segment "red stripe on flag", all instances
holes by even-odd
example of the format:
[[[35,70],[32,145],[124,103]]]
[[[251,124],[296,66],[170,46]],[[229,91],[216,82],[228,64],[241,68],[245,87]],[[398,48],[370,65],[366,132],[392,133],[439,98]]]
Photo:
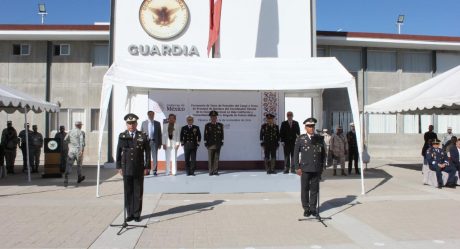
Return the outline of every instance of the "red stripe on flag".
[[[207,50],[208,54],[208,58],[212,47],[215,44],[219,37],[220,25],[221,14],[222,4],[222,0],[210,0],[210,24],[209,37]]]

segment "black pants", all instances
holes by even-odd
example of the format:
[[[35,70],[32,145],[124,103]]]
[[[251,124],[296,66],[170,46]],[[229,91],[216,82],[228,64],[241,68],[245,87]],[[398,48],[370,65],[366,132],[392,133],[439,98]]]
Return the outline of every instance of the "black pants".
[[[14,165],[16,157],[16,149],[12,150],[5,150],[5,161],[8,174],[9,173],[14,173]]]
[[[197,148],[195,147],[188,147],[187,145],[185,146],[184,147],[184,152],[186,171],[187,175],[194,174],[194,173],[196,166],[196,156]]]
[[[437,180],[438,184],[438,186],[443,186],[442,171],[448,173],[448,178],[447,183],[450,184],[454,184],[456,183],[455,179],[456,180],[455,174],[457,170],[454,166],[447,166],[442,169],[439,166],[430,164],[429,166],[430,170],[435,171],[436,173]]]
[[[31,171],[33,170],[34,166],[34,152],[33,148],[29,148],[29,154],[30,152],[29,160],[29,164]],[[23,159],[23,170],[24,172],[28,170],[27,163],[27,151],[24,147],[24,149],[22,149]]]
[[[142,210],[143,185],[144,181],[144,176],[125,176],[124,174],[123,178],[124,184],[124,188],[125,206],[127,213],[127,217],[135,218],[140,217]]]
[[[304,210],[317,211],[317,205],[319,186],[320,173],[318,172],[302,172],[301,181],[301,199]]]
[[[350,174],[352,170],[352,163],[354,159],[354,166],[356,175],[357,174],[359,173],[358,166],[359,154],[357,149],[350,149],[348,156],[348,173]]]
[[[67,164],[67,162],[68,152],[66,151],[62,152],[61,151],[60,158],[60,172],[65,172]]]
[[[265,144],[264,147],[264,154],[265,164],[265,168],[267,172],[272,172],[275,170],[276,158],[276,154],[277,146],[274,144]]]
[[[294,167],[293,161],[294,157],[294,149],[295,141],[291,142],[286,142],[284,146],[284,169],[285,171],[289,171],[289,170],[293,173],[295,172]]]

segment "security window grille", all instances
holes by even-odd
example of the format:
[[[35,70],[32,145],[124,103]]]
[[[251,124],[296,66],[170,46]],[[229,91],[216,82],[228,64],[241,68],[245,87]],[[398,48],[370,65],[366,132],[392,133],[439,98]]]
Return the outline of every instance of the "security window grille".
[[[60,44],[58,45],[54,45],[54,55],[57,56],[70,55],[70,45],[68,44]]]
[[[13,44],[13,55],[18,55],[25,56],[30,55],[30,44]]]

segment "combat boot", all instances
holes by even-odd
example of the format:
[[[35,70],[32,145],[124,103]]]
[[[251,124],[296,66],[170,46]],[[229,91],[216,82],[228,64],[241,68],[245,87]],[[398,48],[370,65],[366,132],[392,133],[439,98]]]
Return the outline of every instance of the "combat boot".
[[[273,157],[270,162],[270,170],[272,174],[276,174],[275,168],[276,162],[276,161]]]
[[[271,173],[268,162],[268,159],[265,159],[264,162],[264,164],[267,174],[270,174]]]

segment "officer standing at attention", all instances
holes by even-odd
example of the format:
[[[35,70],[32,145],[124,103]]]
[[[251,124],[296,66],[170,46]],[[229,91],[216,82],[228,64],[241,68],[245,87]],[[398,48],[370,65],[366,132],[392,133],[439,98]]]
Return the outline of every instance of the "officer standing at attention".
[[[293,162],[295,141],[300,134],[300,129],[299,125],[297,121],[293,120],[293,112],[289,111],[288,110],[287,114],[287,120],[281,123],[280,134],[281,143],[283,147],[284,157],[284,174],[290,173],[295,173]]]
[[[25,129],[21,131],[20,130],[18,137],[19,137],[21,142],[19,147],[20,147],[22,152],[23,158],[23,168],[22,172],[24,173],[28,171],[29,166],[32,171],[33,163],[33,156],[32,156],[34,153],[32,143],[32,131],[30,130],[30,126],[28,122],[24,125]],[[28,158],[27,153],[28,152],[29,152],[30,156]],[[27,142],[26,139],[26,132],[28,133],[27,136]],[[27,150],[28,147],[28,151]]]
[[[201,133],[199,127],[193,124],[194,120],[193,116],[190,115],[186,117],[187,124],[181,128],[180,138],[181,144],[184,148],[184,153],[186,168],[186,172],[187,176],[195,176],[194,172],[196,167],[196,155],[197,149],[201,141]]]
[[[14,174],[14,165],[16,157],[17,147],[19,141],[17,132],[13,126],[11,121],[7,121],[7,128],[5,128],[2,132],[1,141],[4,151],[5,161],[8,175],[9,174]]]
[[[308,118],[303,123],[305,126],[306,133],[299,136],[296,141],[294,149],[294,162],[296,169],[296,173],[301,176],[301,199],[305,217],[309,217],[311,215],[318,216],[317,204],[320,178],[325,160],[325,150],[323,137],[314,133],[317,120],[314,118]],[[300,154],[300,160],[298,159]]]
[[[43,146],[43,138],[42,134],[37,131],[37,125],[32,125],[32,129],[33,131],[31,135],[32,135],[32,143],[31,147],[33,147],[33,154],[31,153],[32,158],[33,156],[32,173],[38,173],[38,169],[40,162],[40,158],[41,150]]]
[[[56,133],[54,138],[60,140],[61,149],[60,168],[60,172],[65,172],[67,159],[68,151],[68,146],[64,141],[66,140],[64,140],[67,134],[67,132],[65,132],[65,126],[62,126],[62,124],[59,128],[59,132]]]
[[[215,175],[219,175],[218,170],[218,164],[220,153],[221,147],[223,146],[224,132],[224,128],[223,124],[217,121],[218,111],[213,110],[208,114],[211,118],[211,122],[207,123],[205,126],[204,137],[204,141],[205,145],[208,150],[208,167],[210,176]]]
[[[276,151],[279,146],[279,142],[280,136],[279,128],[277,124],[274,124],[274,117],[276,116],[270,113],[266,115],[266,120],[268,121],[261,126],[260,135],[260,141],[262,146],[264,150],[264,163],[267,174],[276,174],[275,170],[276,158]],[[269,163],[270,160],[270,165]]]
[[[81,182],[86,178],[81,173],[82,164],[83,156],[85,145],[85,133],[81,129],[82,125],[82,121],[75,121],[75,128],[69,131],[67,135],[64,140],[68,147],[68,154],[66,170],[64,176],[64,186],[67,187],[68,183],[68,176],[71,172],[73,164],[76,159],[77,162],[77,172],[78,176],[77,179],[77,183]]]
[[[137,130],[137,124],[138,116],[129,112],[124,118],[126,122],[127,130],[119,134],[117,149],[116,164],[119,174],[123,176],[124,187],[125,207],[127,212],[126,221],[130,221],[134,220],[139,223],[142,209],[143,190],[144,176],[144,172],[150,168],[151,158],[150,142],[148,136],[143,132]]]
[[[449,165],[448,158],[444,150],[440,146],[441,141],[436,138],[433,140],[432,147],[427,150],[427,157],[426,155],[427,160],[430,170],[435,171],[437,179],[439,190],[443,187],[442,171],[447,172],[448,174],[448,179],[445,187],[454,188],[456,187],[455,179],[456,180],[455,176],[456,170],[453,166]]]

